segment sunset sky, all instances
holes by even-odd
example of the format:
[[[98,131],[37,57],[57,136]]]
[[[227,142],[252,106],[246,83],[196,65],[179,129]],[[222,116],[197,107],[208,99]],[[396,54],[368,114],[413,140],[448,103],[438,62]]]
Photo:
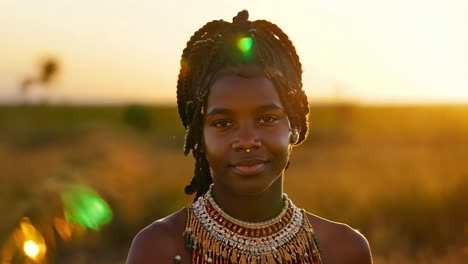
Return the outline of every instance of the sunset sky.
[[[108,103],[131,102],[154,103],[175,103],[175,90],[181,52],[193,32],[210,20],[221,19],[229,21],[242,9],[249,9],[250,19],[267,19],[279,25],[290,37],[296,46],[304,68],[303,83],[311,102],[336,99],[372,103],[468,103],[468,1],[462,0],[341,0],[313,0],[293,1],[252,0],[248,1],[208,0],[134,1],[102,0],[94,1],[48,0],[36,1],[0,0],[0,102],[17,102],[19,97],[18,87],[22,79],[36,75],[41,57],[51,54],[60,60],[61,71],[45,95],[49,101],[59,103]],[[32,87],[30,98],[44,96],[41,87]]]

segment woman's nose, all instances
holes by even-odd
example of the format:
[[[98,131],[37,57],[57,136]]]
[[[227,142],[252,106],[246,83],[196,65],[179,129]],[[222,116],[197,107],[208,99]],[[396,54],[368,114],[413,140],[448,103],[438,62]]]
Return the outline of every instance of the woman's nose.
[[[252,126],[250,125],[243,125],[238,128],[233,139],[232,147],[237,151],[245,151],[249,152],[252,150],[257,149],[261,146],[261,142],[258,131]]]

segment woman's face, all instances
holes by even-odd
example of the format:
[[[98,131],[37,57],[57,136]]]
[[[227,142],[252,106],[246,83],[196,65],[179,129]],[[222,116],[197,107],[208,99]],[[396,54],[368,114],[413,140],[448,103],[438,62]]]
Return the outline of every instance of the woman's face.
[[[248,78],[231,75],[220,78],[214,82],[210,90],[205,113],[203,132],[203,147],[212,171],[213,178],[216,188],[240,194],[254,195],[264,192],[276,181],[281,177],[288,161],[290,149],[290,129],[289,122],[283,106],[272,82],[262,75]]]

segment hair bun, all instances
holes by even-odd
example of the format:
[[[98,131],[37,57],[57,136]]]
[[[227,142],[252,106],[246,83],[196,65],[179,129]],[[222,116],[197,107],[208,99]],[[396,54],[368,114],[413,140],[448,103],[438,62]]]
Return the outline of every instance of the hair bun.
[[[233,18],[233,23],[238,24],[246,23],[248,21],[249,15],[248,11],[246,10],[242,10],[234,17]]]

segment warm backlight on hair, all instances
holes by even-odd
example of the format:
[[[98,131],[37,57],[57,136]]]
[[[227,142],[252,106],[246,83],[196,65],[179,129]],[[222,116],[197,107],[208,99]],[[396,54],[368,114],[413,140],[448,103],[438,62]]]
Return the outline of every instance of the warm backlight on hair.
[[[34,259],[37,257],[40,251],[40,247],[33,241],[31,240],[29,240],[24,243],[23,249],[26,255],[31,258]]]
[[[250,37],[244,37],[239,40],[237,45],[238,47],[244,55],[248,55],[251,53],[253,44],[253,39]]]

